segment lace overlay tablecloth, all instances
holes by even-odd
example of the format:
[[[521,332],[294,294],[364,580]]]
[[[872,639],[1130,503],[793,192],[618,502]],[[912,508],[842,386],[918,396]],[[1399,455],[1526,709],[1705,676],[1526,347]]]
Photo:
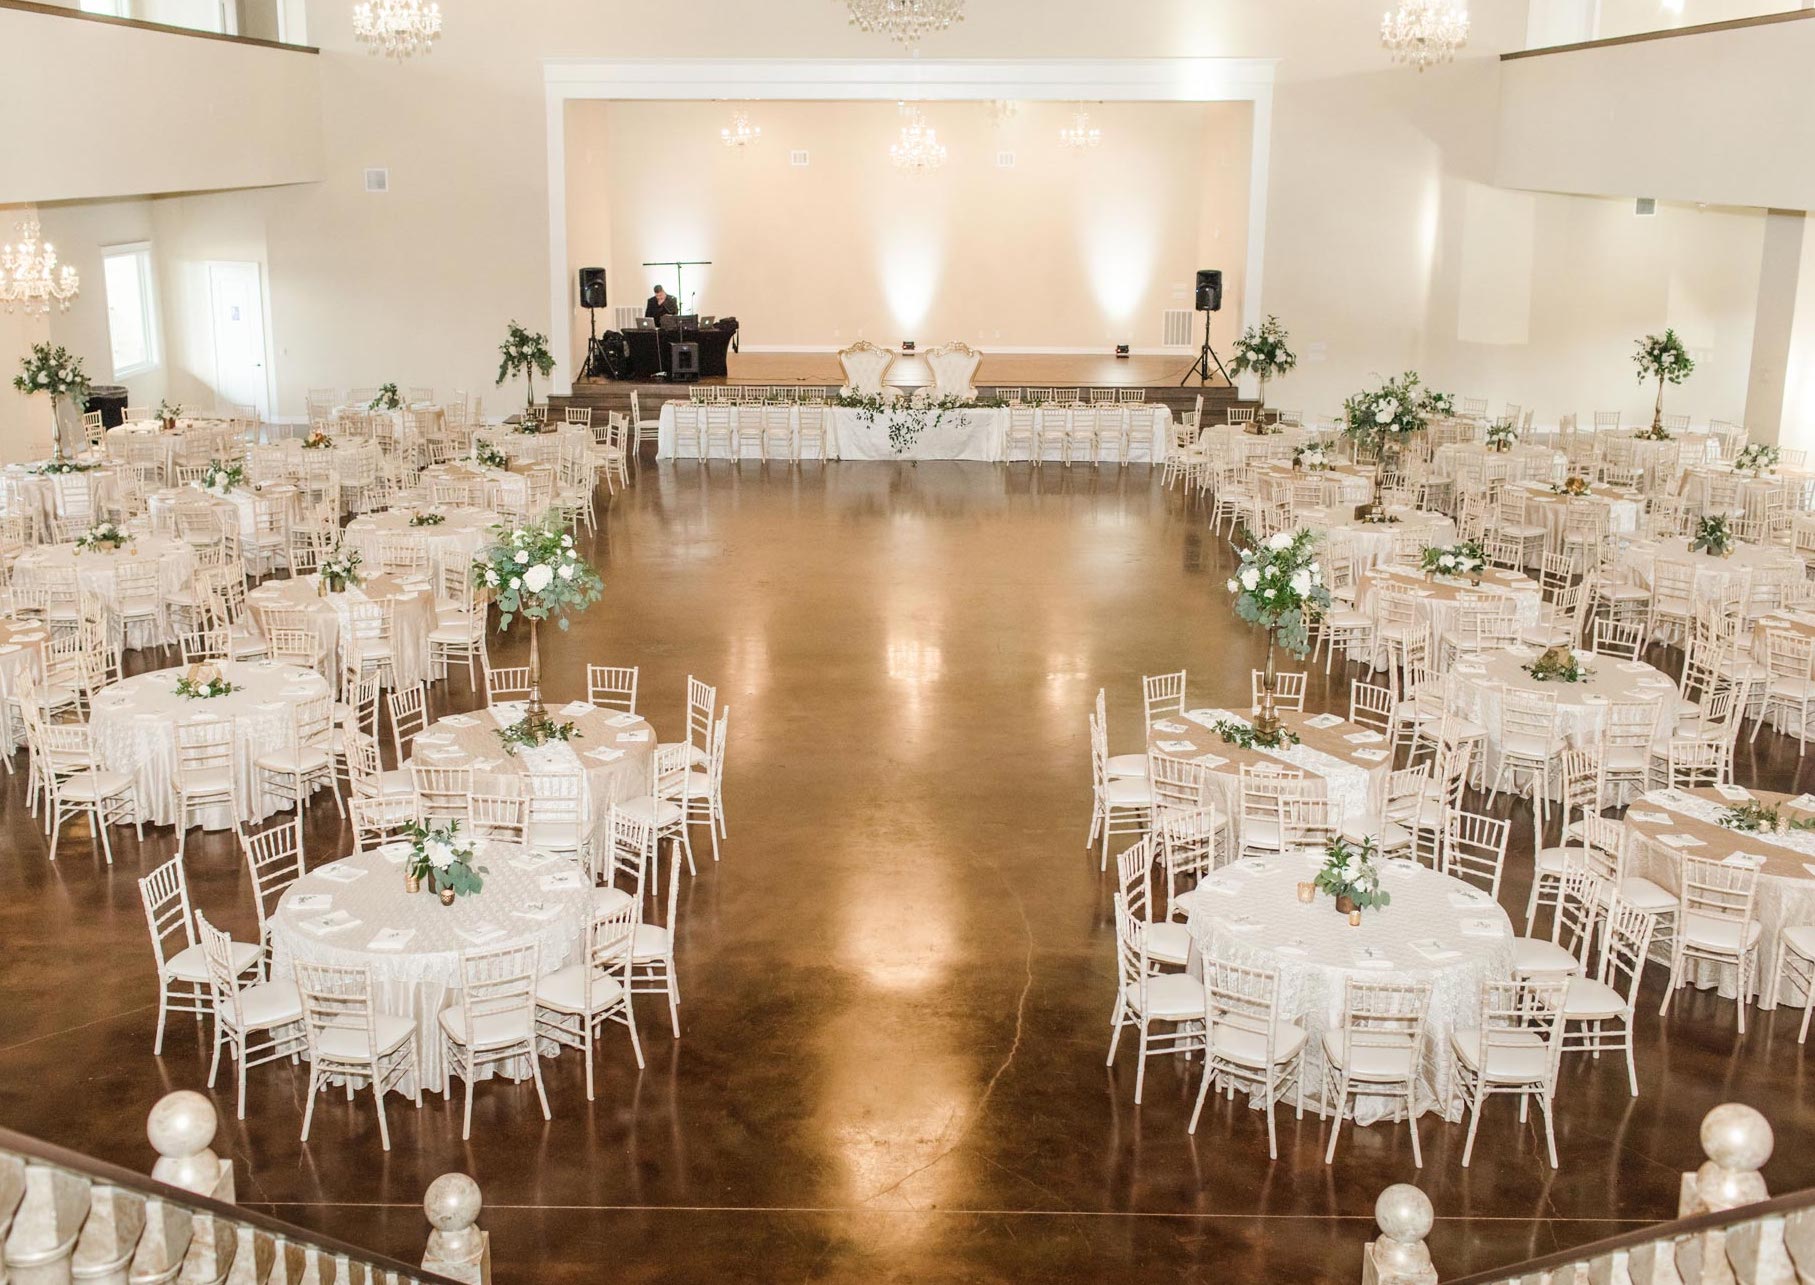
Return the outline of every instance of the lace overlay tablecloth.
[[[1513,616],[1522,629],[1533,629],[1540,620],[1542,597],[1538,583],[1522,573],[1498,568],[1487,568],[1478,587],[1465,579],[1441,576],[1430,579],[1413,567],[1389,564],[1374,568],[1358,579],[1358,600],[1362,610],[1368,610],[1371,594],[1384,587],[1405,591],[1417,599],[1415,618],[1430,623],[1433,644],[1453,631],[1459,602],[1471,598],[1494,595],[1510,596],[1514,601]]]
[[[370,486],[376,479],[380,468],[381,452],[376,440],[342,437],[323,448],[304,448],[300,438],[252,448],[260,476],[282,475],[294,481],[303,481],[310,460],[319,460],[324,453],[329,456],[342,488]]]
[[[1148,751],[1170,757],[1204,762],[1211,768],[1210,780],[1218,795],[1214,802],[1230,821],[1236,840],[1240,842],[1240,768],[1245,765],[1287,765],[1301,769],[1308,779],[1321,780],[1325,796],[1339,804],[1345,818],[1380,810],[1392,766],[1389,745],[1384,736],[1332,716],[1281,712],[1282,725],[1300,735],[1300,744],[1279,749],[1246,749],[1225,741],[1213,728],[1218,720],[1248,725],[1250,716],[1212,707],[1158,720],[1149,733]]]
[[[1780,497],[1792,511],[1807,511],[1815,506],[1815,471],[1778,465],[1769,472],[1737,471],[1728,463],[1697,465],[1687,469],[1679,485],[1680,494],[1694,507],[1704,511],[1710,508],[1737,509],[1760,512],[1768,502]]]
[[[1775,807],[1793,798],[1781,793],[1727,787],[1733,797],[1708,788],[1653,791],[1634,799],[1622,823],[1631,840],[1626,873],[1647,877],[1669,890],[1679,893],[1681,860],[1684,855],[1723,860],[1739,852],[1762,857],[1756,903],[1761,929],[1759,960],[1761,982],[1767,986],[1779,936],[1785,927],[1815,921],[1815,831],[1793,831],[1786,834],[1740,832],[1718,824],[1716,817],[1747,797]],[[1729,999],[1738,993],[1735,969],[1704,963],[1692,968],[1691,983],[1699,988],[1716,988]],[[1789,811],[1797,820],[1815,815],[1815,798],[1801,794]],[[1663,837],[1680,835],[1699,842],[1678,848]]]
[[[529,944],[539,947],[541,973],[550,973],[577,959],[592,901],[592,881],[572,860],[543,858],[515,844],[487,843],[480,847],[479,864],[485,869],[483,891],[445,906],[428,890],[409,895],[403,886],[405,845],[354,855],[310,871],[285,894],[272,920],[272,974],[279,979],[294,979],[297,961],[370,968],[377,1010],[415,1018],[425,1087],[442,1088],[445,1072],[437,1020],[439,1012],[460,1002],[460,952]],[[311,922],[340,910],[359,922],[327,932],[313,931]],[[374,948],[373,939],[389,928],[414,934],[398,949]],[[526,1059],[503,1064],[504,1075],[520,1080],[531,1074]],[[564,873],[578,887],[547,890],[542,880]],[[349,883],[323,875],[324,868],[365,871]],[[297,899],[324,897],[330,902],[297,908]],[[500,931],[496,935],[475,940],[487,923]],[[554,1045],[544,1042],[543,1053],[553,1056]]]
[[[0,618],[0,698],[10,699],[16,695],[21,677],[27,675],[36,682],[43,682],[49,637],[47,628],[38,621]],[[8,717],[0,721],[4,725],[8,747],[23,743],[23,725],[15,725],[18,720]]]
[[[1609,533],[1616,535],[1633,535],[1639,531],[1644,511],[1644,496],[1640,493],[1599,483],[1591,485],[1585,497],[1557,493],[1546,483],[1517,482],[1506,485],[1506,493],[1520,495],[1526,502],[1526,515],[1528,520],[1542,523],[1546,527],[1551,548],[1559,550],[1565,530],[1571,501],[1592,500],[1607,511]]]
[[[105,603],[116,613],[121,605],[116,576],[121,567],[152,562],[158,566],[160,590],[166,602],[192,602],[195,556],[187,544],[171,536],[138,535],[119,550],[101,549],[82,550],[74,542],[28,549],[17,558],[13,571],[16,582],[26,584],[66,582],[71,575],[77,577],[84,593]],[[128,631],[126,642],[129,648],[176,642],[173,630],[158,631],[148,623],[135,623]]]
[[[255,534],[255,499],[262,498],[285,500],[285,517],[292,522],[300,515],[302,503],[301,493],[295,486],[285,483],[274,483],[260,488],[256,491],[243,487],[232,488],[226,496],[214,495],[195,486],[167,487],[147,495],[147,508],[154,530],[167,531],[172,529],[176,511],[179,507],[198,505],[212,508],[246,540]]]
[[[1319,507],[1299,507],[1296,511],[1297,525],[1321,532],[1326,548],[1332,553],[1346,552],[1351,558],[1357,575],[1392,559],[1395,540],[1400,533],[1415,532],[1424,545],[1450,545],[1456,541],[1455,521],[1443,514],[1399,506],[1389,506],[1387,513],[1399,520],[1387,523],[1363,523],[1354,520],[1352,507],[1331,508]]]
[[[934,426],[934,412],[922,413],[925,429],[908,449],[897,455],[890,446],[886,416],[868,417],[861,409],[828,405],[825,409],[826,451],[829,458],[864,460],[920,459],[954,459],[998,462],[1006,459],[1005,436],[1010,416],[1009,409],[978,408],[946,411]],[[1126,406],[1136,458],[1149,454],[1156,462],[1166,455],[1172,415],[1166,407],[1141,403]],[[664,403],[658,423],[658,457],[676,457],[675,413],[682,403]],[[735,431],[750,435],[752,440],[745,453],[755,455],[754,435],[761,429],[764,407],[729,407]],[[709,458],[725,458],[729,453],[723,441],[712,442]],[[799,430],[799,408],[789,408],[790,427]],[[701,406],[700,449],[705,449],[704,410]],[[1036,426],[1050,412],[1036,409]]]
[[[120,479],[117,471],[110,467],[98,467],[79,474],[39,474],[17,464],[0,469],[0,512],[33,517],[39,531],[48,531],[52,520],[81,510],[63,499],[64,495],[87,496],[87,511],[98,519],[104,512],[117,510],[120,502]]]
[[[1293,469],[1287,460],[1256,465],[1253,472],[1265,495],[1267,487],[1288,488],[1295,482],[1315,482],[1334,488],[1337,503],[1352,506],[1369,502],[1373,497],[1375,471],[1372,466],[1337,464],[1315,470]]]
[[[1208,454],[1233,461],[1256,459],[1290,457],[1293,450],[1318,436],[1313,429],[1295,426],[1283,426],[1276,432],[1262,434],[1249,432],[1243,424],[1215,424],[1203,428],[1198,443]]]
[[[657,740],[653,727],[640,718],[597,708],[582,701],[548,706],[549,717],[558,722],[575,722],[579,738],[505,753],[497,731],[523,718],[526,707],[524,702],[505,702],[467,714],[442,718],[414,740],[412,759],[430,767],[472,766],[479,771],[517,776],[580,773],[594,848],[604,842],[607,815],[612,804],[650,793],[651,771]]]
[[[1633,575],[1641,585],[1652,586],[1658,561],[1685,563],[1694,568],[1694,591],[1697,601],[1716,596],[1736,581],[1749,576],[1754,587],[1761,583],[1789,584],[1805,579],[1805,567],[1800,557],[1785,547],[1736,542],[1729,557],[1718,557],[1702,552],[1690,552],[1688,538],[1674,537],[1660,540],[1635,541],[1624,548],[1618,556],[1619,564]]]
[[[237,437],[238,431],[231,420],[180,416],[173,431],[164,430],[160,421],[135,421],[107,430],[103,440],[105,453],[114,460],[127,460],[133,444],[154,440],[157,444],[167,478],[179,457],[200,458],[205,451],[209,457],[220,456],[224,438]]]
[[[176,695],[175,686],[188,669],[181,666],[140,674],[104,688],[95,698],[90,724],[102,767],[134,776],[142,821],[160,825],[174,824],[179,813],[175,782],[175,724],[230,719],[235,729],[235,775],[242,822],[254,822],[277,811],[283,800],[265,800],[256,784],[255,759],[289,745],[295,701],[328,694],[330,685],[318,674],[299,667],[262,662],[221,662],[218,669],[235,690],[226,696],[197,700]],[[206,829],[226,828],[230,821],[223,807],[201,814]]]
[[[451,565],[464,569],[469,566],[474,556],[495,540],[494,528],[501,522],[500,514],[488,509],[466,508],[439,508],[447,520],[438,526],[410,527],[411,511],[399,510],[366,514],[354,519],[345,530],[345,546],[357,551],[370,563],[376,564],[380,539],[405,537],[424,548],[431,572],[438,583],[444,567]]]
[[[437,625],[436,597],[427,580],[402,580],[389,575],[379,575],[344,593],[319,594],[317,577],[274,579],[247,594],[247,602],[262,627],[260,608],[288,608],[308,611],[312,627],[324,646],[320,672],[331,681],[340,671],[340,650],[351,626],[353,607],[360,602],[393,602],[393,665],[399,687],[408,687],[431,678],[428,637]]]
[[[1556,697],[1560,730],[1570,748],[1596,748],[1605,728],[1611,701],[1662,701],[1666,703],[1655,743],[1661,748],[1670,739],[1678,693],[1674,682],[1652,665],[1578,650],[1574,655],[1592,674],[1583,682],[1539,681],[1523,670],[1542,653],[1537,647],[1519,647],[1458,659],[1452,667],[1455,697],[1461,716],[1486,728],[1487,771],[1498,771],[1500,755],[1499,726],[1502,690],[1510,689]]]
[[[469,461],[434,466],[421,473],[421,481],[426,495],[431,484],[439,481],[466,488],[469,506],[489,510],[505,506],[522,511],[528,504],[528,465],[514,465],[509,470],[486,467]]]
[[[1363,912],[1361,927],[1352,927],[1321,892],[1309,905],[1297,900],[1297,883],[1313,879],[1322,859],[1295,857],[1242,861],[1218,871],[1181,899],[1190,932],[1203,956],[1277,971],[1281,1014],[1302,1024],[1307,1032],[1304,1072],[1307,1091],[1321,1083],[1326,1066],[1320,1038],[1327,1031],[1340,1031],[1347,979],[1430,983],[1433,987],[1426,1027],[1425,1057],[1415,1105],[1417,1112],[1435,1111],[1451,1121],[1461,1119],[1462,1105],[1456,1093],[1451,1031],[1477,1021],[1483,983],[1511,975],[1512,927],[1504,911],[1487,895],[1458,880],[1407,862],[1383,863],[1383,885],[1393,898],[1386,908]],[[1367,1125],[1391,1112],[1392,1099],[1361,1097],[1355,1103],[1355,1119]],[[1462,929],[1472,920],[1493,935],[1474,935]],[[1375,963],[1361,964],[1363,950],[1371,951]],[[1427,946],[1438,958],[1421,953],[1417,945]]]
[[[1498,451],[1481,442],[1456,442],[1437,447],[1433,455],[1432,472],[1436,477],[1451,480],[1477,481],[1495,477],[1548,483],[1562,478],[1566,463],[1564,454],[1551,448],[1533,444],[1516,444],[1508,451]]]
[[[593,440],[590,428],[578,425],[555,425],[549,431],[533,434],[521,433],[510,427],[495,427],[480,429],[475,432],[475,440],[488,441],[504,452],[513,462],[522,461],[552,465],[558,462],[562,451],[583,452],[590,450]]]

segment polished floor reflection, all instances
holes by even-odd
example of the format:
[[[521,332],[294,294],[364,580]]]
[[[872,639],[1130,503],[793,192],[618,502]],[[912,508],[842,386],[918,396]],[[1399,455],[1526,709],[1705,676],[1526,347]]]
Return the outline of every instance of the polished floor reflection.
[[[1108,884],[1083,846],[1089,798],[1085,715],[1097,686],[1108,688],[1114,749],[1138,749],[1140,674],[1186,666],[1194,699],[1239,704],[1260,650],[1223,601],[1229,554],[1146,470],[1004,470],[985,465],[809,465],[797,473],[724,464],[650,467],[605,518],[596,547],[607,596],[548,652],[552,694],[580,693],[587,661],[642,665],[642,706],[665,736],[679,732],[686,675],[711,678],[732,708],[726,857],[682,892],[680,1042],[654,1003],[642,1012],[647,1071],[608,1038],[590,1105],[575,1053],[547,1065],[554,1121],[542,1122],[530,1087],[490,1081],[477,1094],[471,1144],[461,1144],[459,1107],[430,1094],[420,1114],[393,1099],[391,1154],[380,1152],[371,1101],[321,1100],[310,1145],[298,1144],[306,1077],[286,1064],[252,1070],[247,1121],[233,1122],[231,1088],[215,1094],[244,1202],[408,1258],[426,1234],[417,1201],[434,1175],[464,1168],[483,1185],[498,1280],[1157,1280],[1354,1282],[1377,1191],[1392,1181],[1419,1181],[1442,1217],[1432,1247],[1447,1278],[1672,1214],[1680,1171],[1696,1166],[1699,1116],[1723,1099],[1753,1102],[1779,1126],[1772,1190],[1814,1185],[1805,1060],[1792,1015],[1763,1016],[1739,1039],[1730,1002],[1692,993],[1660,1024],[1655,968],[1640,1023],[1640,1098],[1630,1099],[1620,1059],[1570,1060],[1559,1105],[1560,1171],[1545,1165],[1541,1137],[1502,1102],[1488,1112],[1472,1168],[1461,1170],[1462,1127],[1424,1121],[1424,1170],[1415,1171],[1403,1128],[1346,1131],[1335,1166],[1322,1164],[1323,1125],[1281,1114],[1279,1162],[1268,1163],[1263,1122],[1243,1106],[1211,1105],[1194,1140],[1183,1131],[1196,1085],[1163,1059],[1149,1073],[1145,1106],[1132,1106],[1133,1059],[1103,1068],[1114,983]],[[110,870],[73,842],[50,867],[16,777],[6,778],[0,874],[0,1123],[143,1170],[145,1110],[166,1089],[201,1086],[208,1060],[201,1028],[176,1018],[162,1059],[150,1056],[156,997],[135,878],[174,848],[168,831],[120,842]],[[256,933],[248,879],[230,844],[214,835],[189,847],[197,902],[242,938]],[[1801,790],[1794,745],[1769,736],[1743,754],[1742,780]],[[312,853],[338,856],[345,844],[330,805],[311,811]],[[1528,857],[1501,896],[1522,909]]]

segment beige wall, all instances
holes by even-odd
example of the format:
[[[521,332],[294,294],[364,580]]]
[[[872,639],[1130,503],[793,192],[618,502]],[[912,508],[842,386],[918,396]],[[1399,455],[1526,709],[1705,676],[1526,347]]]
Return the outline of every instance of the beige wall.
[[[674,271],[640,266],[663,257],[712,260],[712,267],[685,271],[686,306],[739,317],[745,346],[828,349],[861,337],[889,345],[910,337],[925,345],[957,338],[981,347],[1106,351],[1119,342],[1153,350],[1162,343],[1162,310],[1189,307],[1192,272],[1205,265],[1225,267],[1230,312],[1240,312],[1251,110],[1248,104],[1102,104],[1089,110],[1106,141],[1083,153],[1061,147],[1057,131],[1072,121],[1071,105],[1028,102],[1000,121],[984,103],[927,103],[923,112],[950,156],[938,171],[910,174],[895,168],[886,150],[898,137],[902,117],[894,103],[575,103],[567,106],[570,270],[600,262],[610,270],[613,303],[640,306],[653,281],[675,289]],[[764,136],[746,149],[726,149],[719,136],[735,106],[746,106]],[[808,166],[791,166],[791,149],[807,150]],[[1013,153],[1012,168],[998,165],[1000,152]]]

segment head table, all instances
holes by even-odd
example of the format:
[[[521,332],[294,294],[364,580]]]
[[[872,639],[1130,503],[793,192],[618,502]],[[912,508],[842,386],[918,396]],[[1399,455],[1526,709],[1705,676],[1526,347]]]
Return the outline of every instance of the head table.
[[[1477,1022],[1483,983],[1511,975],[1513,938],[1509,917],[1487,893],[1409,861],[1381,862],[1382,886],[1392,897],[1389,906],[1362,912],[1360,927],[1353,927],[1322,892],[1309,903],[1298,901],[1297,884],[1314,879],[1322,854],[1243,859],[1218,870],[1180,899],[1200,955],[1277,972],[1280,1015],[1302,1025],[1307,1035],[1302,1074],[1307,1090],[1321,1083],[1327,1064],[1322,1041],[1327,1032],[1339,1040],[1347,980],[1431,984],[1432,993],[1426,1021],[1423,1066],[1414,1100],[1414,1112],[1433,1110],[1452,1120],[1461,1118],[1450,1033]],[[1364,1125],[1387,1116],[1396,1106],[1395,1100],[1362,1096],[1355,1100],[1355,1119]]]
[[[539,950],[539,971],[545,975],[575,960],[592,906],[592,880],[575,861],[507,843],[483,842],[477,848],[478,865],[483,868],[483,889],[446,906],[426,887],[414,894],[405,891],[404,866],[410,845],[400,841],[312,869],[285,893],[271,923],[272,975],[292,979],[298,962],[369,968],[375,1010],[414,1019],[425,1086],[446,1087],[438,1015],[461,1001],[461,952],[533,944]],[[518,1080],[531,1074],[526,1059],[502,1064],[503,1073]]]

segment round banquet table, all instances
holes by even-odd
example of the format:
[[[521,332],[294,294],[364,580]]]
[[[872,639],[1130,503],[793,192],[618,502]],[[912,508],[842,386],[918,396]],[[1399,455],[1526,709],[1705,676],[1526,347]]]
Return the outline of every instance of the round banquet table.
[[[1697,601],[1725,592],[1737,580],[1748,577],[1754,587],[1767,583],[1790,584],[1805,579],[1805,565],[1799,556],[1785,547],[1736,542],[1729,557],[1720,557],[1704,552],[1691,552],[1687,537],[1671,537],[1666,539],[1633,541],[1618,554],[1618,563],[1636,577],[1639,584],[1652,586],[1656,562],[1664,560],[1688,564],[1694,568],[1694,591]]]
[[[429,635],[437,626],[436,596],[427,580],[406,580],[382,573],[343,593],[319,594],[317,577],[272,579],[247,594],[247,605],[264,628],[263,609],[291,609],[307,611],[313,631],[322,643],[321,674],[331,680],[339,673],[341,647],[350,630],[354,605],[366,602],[393,602],[393,666],[398,687],[410,687],[431,678]]]
[[[477,553],[494,541],[494,530],[501,522],[500,514],[488,509],[438,507],[435,511],[442,513],[447,520],[438,526],[414,527],[409,525],[412,514],[409,510],[394,510],[360,515],[345,528],[345,545],[359,552],[368,564],[376,566],[380,539],[402,536],[420,544],[425,550],[430,569],[438,584],[445,567],[467,568]]]
[[[179,416],[174,430],[165,430],[159,420],[132,421],[108,430],[104,437],[104,451],[115,460],[128,460],[133,443],[156,442],[167,478],[177,458],[215,457],[227,453],[230,439],[238,439],[239,431],[231,420]]]
[[[1415,531],[1424,545],[1449,545],[1456,541],[1456,527],[1452,519],[1440,513],[1394,505],[1385,511],[1397,521],[1382,523],[1357,522],[1350,507],[1300,507],[1296,509],[1297,524],[1320,532],[1330,553],[1348,553],[1357,575],[1381,563],[1392,561],[1395,542],[1398,534]]]
[[[28,676],[35,682],[42,683],[45,677],[46,650],[49,640],[48,629],[41,621],[33,619],[23,620],[0,617],[0,697],[9,700],[16,695],[22,674]],[[23,740],[23,725],[16,726],[10,715],[0,714],[0,725],[4,726],[8,749]]]
[[[1464,578],[1441,576],[1429,579],[1417,568],[1394,564],[1383,564],[1362,575],[1358,581],[1358,601],[1361,610],[1369,610],[1368,603],[1374,593],[1383,589],[1404,591],[1417,600],[1415,618],[1430,623],[1434,651],[1437,641],[1453,630],[1459,602],[1483,596],[1508,596],[1514,600],[1513,617],[1523,630],[1538,626],[1543,598],[1538,583],[1522,573],[1500,568],[1486,568],[1479,586]]]
[[[1518,495],[1526,500],[1526,519],[1541,522],[1546,528],[1551,549],[1560,549],[1571,501],[1592,500],[1608,511],[1608,531],[1615,535],[1633,535],[1640,529],[1644,512],[1644,496],[1641,492],[1600,483],[1591,484],[1585,496],[1573,496],[1553,490],[1554,484],[1537,482],[1515,482],[1506,484],[1506,493]]]
[[[1537,680],[1523,669],[1543,652],[1539,647],[1523,646],[1458,658],[1452,666],[1457,713],[1486,729],[1485,749],[1488,772],[1498,771],[1500,752],[1498,734],[1502,691],[1510,689],[1556,697],[1559,730],[1571,748],[1596,749],[1605,727],[1611,702],[1666,701],[1658,726],[1656,743],[1661,746],[1668,741],[1676,720],[1677,688],[1670,678],[1650,664],[1578,650],[1574,654],[1591,672],[1589,679],[1576,683]]]
[[[612,804],[649,794],[656,737],[652,726],[638,716],[597,708],[582,700],[563,705],[549,704],[548,713],[556,722],[575,722],[578,738],[505,753],[497,731],[523,718],[525,702],[504,702],[469,713],[444,717],[416,737],[412,744],[412,761],[427,767],[471,767],[478,773],[520,776],[581,774],[585,815],[595,850],[602,851],[607,835],[608,812]]]
[[[1197,442],[1210,456],[1235,460],[1289,457],[1293,450],[1318,436],[1316,431],[1305,427],[1285,425],[1270,433],[1252,433],[1245,424],[1213,424],[1203,428]]]
[[[1481,441],[1451,443],[1437,447],[1432,460],[1432,474],[1443,479],[1476,483],[1494,477],[1548,483],[1562,477],[1567,461],[1562,452],[1538,444],[1516,444],[1506,451],[1494,450]]]
[[[222,675],[236,689],[225,696],[195,700],[176,695],[175,684],[188,670],[181,666],[142,673],[103,688],[94,699],[90,725],[101,767],[133,776],[142,821],[153,825],[175,824],[179,811],[175,782],[175,724],[227,720],[234,724],[234,771],[242,822],[253,823],[278,810],[286,800],[266,800],[257,787],[256,759],[289,746],[295,702],[330,693],[328,682],[311,670],[260,660],[256,662],[217,662]],[[200,812],[205,829],[222,829],[231,823],[224,807]]]
[[[427,888],[415,894],[405,892],[403,864],[409,845],[404,841],[350,856],[309,871],[285,893],[271,921],[272,976],[293,980],[298,961],[369,968],[376,1010],[414,1018],[424,1086],[446,1089],[439,1012],[460,1002],[462,951],[535,944],[542,974],[554,972],[577,957],[592,904],[592,881],[575,862],[503,842],[485,842],[478,846],[478,863],[484,868],[482,890],[445,907]],[[508,1078],[526,1079],[531,1071],[526,1059],[500,1064]]]
[[[474,439],[488,441],[500,449],[514,462],[520,460],[533,463],[556,464],[563,449],[569,452],[590,450],[594,440],[587,426],[559,424],[550,426],[540,433],[521,433],[510,427],[493,427],[476,431]]]
[[[1509,977],[1513,958],[1512,928],[1505,912],[1486,892],[1406,860],[1381,863],[1382,883],[1392,900],[1386,907],[1362,912],[1361,927],[1352,927],[1322,892],[1310,904],[1297,900],[1297,884],[1312,880],[1323,862],[1320,854],[1245,859],[1218,870],[1181,898],[1193,939],[1201,956],[1276,971],[1280,1012],[1303,1026],[1307,1035],[1302,1073],[1306,1087],[1322,1084],[1326,1066],[1321,1036],[1341,1029],[1347,979],[1431,984],[1423,1065],[1414,1099],[1414,1112],[1435,1111],[1452,1121],[1462,1118],[1462,1104],[1456,1090],[1452,1030],[1477,1023],[1483,983]],[[1363,1125],[1388,1116],[1395,1100],[1362,1096],[1354,1102],[1355,1119]]]
[[[509,470],[486,467],[468,459],[428,468],[419,476],[426,495],[430,485],[436,482],[467,488],[467,505],[488,510],[508,507],[518,511],[526,510],[528,502],[528,465],[518,465]]]
[[[1238,846],[1241,841],[1240,771],[1243,766],[1284,765],[1302,769],[1307,779],[1322,782],[1324,796],[1339,804],[1343,818],[1380,812],[1392,766],[1391,747],[1384,734],[1357,726],[1334,715],[1311,715],[1281,710],[1282,725],[1300,735],[1300,744],[1278,749],[1245,749],[1225,741],[1213,727],[1218,720],[1249,724],[1249,715],[1207,707],[1156,721],[1148,731],[1149,753],[1204,763],[1218,796],[1214,801],[1229,821]]]
[[[17,558],[12,571],[21,584],[40,584],[76,576],[85,595],[104,601],[111,610],[118,611],[117,574],[121,567],[154,562],[158,567],[161,592],[167,601],[190,602],[196,557],[188,544],[174,537],[161,535],[137,535],[120,549],[81,549],[74,542],[28,549]],[[133,646],[174,643],[174,634],[142,640],[136,632],[128,641]]]
[[[166,487],[146,496],[148,512],[154,531],[169,531],[173,526],[177,509],[187,506],[204,506],[216,511],[223,523],[230,524],[247,540],[255,535],[255,500],[259,498],[276,499],[284,502],[287,519],[292,522],[300,515],[302,492],[288,482],[232,488],[225,496],[208,492],[197,486]]]
[[[120,481],[117,469],[102,464],[79,473],[46,474],[33,471],[47,461],[40,461],[34,466],[9,465],[0,470],[0,496],[4,496],[4,513],[31,517],[39,531],[51,531],[51,520],[82,512],[68,499],[86,492],[87,506],[85,512],[98,518],[103,512],[119,509]]]
[[[1693,466],[1685,470],[1680,486],[1682,496],[1697,510],[1762,512],[1770,501],[1781,498],[1791,511],[1806,511],[1815,506],[1815,471],[1779,465],[1767,471],[1738,471],[1730,463],[1713,463]]]
[[[367,487],[375,481],[380,468],[381,452],[376,441],[357,437],[333,438],[329,447],[305,448],[301,439],[292,439],[253,448],[254,473],[261,478],[281,477],[300,482],[306,480],[308,464],[326,455],[330,458],[340,485],[344,488]]]
[[[1635,798],[1621,824],[1629,837],[1627,876],[1645,876],[1669,891],[1680,891],[1681,858],[1685,855],[1724,860],[1739,853],[1762,857],[1755,905],[1761,928],[1758,956],[1761,1008],[1765,1005],[1779,935],[1788,926],[1815,922],[1815,832],[1745,833],[1722,826],[1715,820],[1724,810],[1748,798],[1773,806],[1789,803],[1794,820],[1815,816],[1815,797],[1727,787],[1655,790]],[[1691,967],[1690,980],[1697,988],[1718,988],[1720,994],[1731,999],[1738,993],[1734,968],[1700,962]]]
[[[1294,469],[1288,460],[1255,464],[1254,474],[1264,493],[1269,486],[1277,490],[1289,489],[1294,483],[1309,482],[1321,483],[1334,503],[1353,506],[1369,502],[1373,497],[1375,471],[1372,466],[1348,464],[1334,464],[1321,469]]]

